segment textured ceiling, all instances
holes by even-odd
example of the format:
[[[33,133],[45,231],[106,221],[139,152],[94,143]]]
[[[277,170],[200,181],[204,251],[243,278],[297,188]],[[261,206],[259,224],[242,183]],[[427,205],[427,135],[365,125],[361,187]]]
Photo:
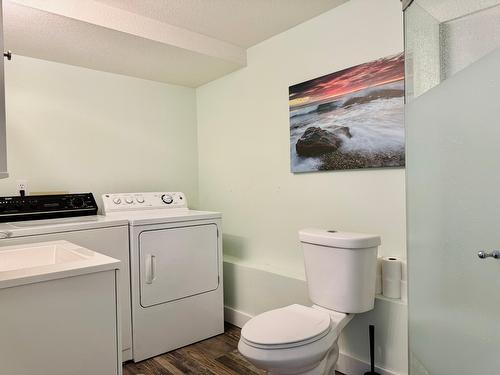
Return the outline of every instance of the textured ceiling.
[[[216,58],[203,54],[142,38],[129,34],[79,21],[9,2],[4,2],[4,36],[6,49],[11,49],[14,55],[20,55],[103,71],[168,83],[177,84],[190,87],[196,87],[242,67],[241,65],[224,59]]]
[[[329,10],[347,1],[348,0],[97,0],[98,2],[199,33],[243,47],[249,47]]]
[[[16,54],[163,82],[195,87],[225,75],[246,65],[246,48],[260,42],[346,2],[346,0],[6,0],[3,2],[5,46]]]

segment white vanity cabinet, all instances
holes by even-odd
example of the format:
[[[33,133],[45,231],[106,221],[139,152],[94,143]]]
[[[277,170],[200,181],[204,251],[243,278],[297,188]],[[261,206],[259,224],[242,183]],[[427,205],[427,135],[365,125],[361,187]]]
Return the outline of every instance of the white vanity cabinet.
[[[117,259],[121,261],[120,284],[121,315],[122,357],[124,361],[132,359],[132,335],[131,320],[129,250],[128,222],[124,220],[115,220],[98,216],[76,218],[54,219],[22,222],[0,223],[0,233],[6,233],[8,238],[0,239],[0,252],[4,246],[20,245],[40,242],[64,240]],[[2,375],[0,366],[0,375]]]
[[[119,261],[101,254],[65,241],[56,241],[16,246],[0,247],[0,373],[8,375],[122,375],[121,356],[119,298]]]
[[[8,177],[7,166],[6,134],[6,120],[5,97],[5,90],[4,67],[4,62],[3,53],[4,49],[3,34],[3,17],[2,10],[3,0],[0,0],[0,52],[3,56],[0,56],[0,178],[4,178]]]

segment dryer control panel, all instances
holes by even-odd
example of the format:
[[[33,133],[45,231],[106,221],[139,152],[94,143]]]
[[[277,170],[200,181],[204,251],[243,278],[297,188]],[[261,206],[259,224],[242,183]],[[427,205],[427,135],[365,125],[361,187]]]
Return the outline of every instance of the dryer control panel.
[[[180,192],[147,192],[145,193],[117,193],[103,194],[102,198],[104,206],[103,210],[105,214],[112,212],[119,212],[139,210],[164,209],[187,209],[187,200],[184,193]]]

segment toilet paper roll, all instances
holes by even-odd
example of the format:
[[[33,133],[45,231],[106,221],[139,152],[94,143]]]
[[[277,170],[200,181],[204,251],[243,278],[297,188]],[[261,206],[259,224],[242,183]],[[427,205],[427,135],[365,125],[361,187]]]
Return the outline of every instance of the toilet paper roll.
[[[407,301],[407,282],[405,281],[401,281],[400,284],[400,288],[401,300],[405,302]]]
[[[401,259],[397,257],[384,257],[382,260],[382,280],[392,280],[397,281],[399,286],[399,281],[401,280],[402,274],[402,267],[401,263],[402,263]]]
[[[401,297],[401,280],[383,279],[382,282],[382,286],[383,296],[394,299],[400,299]]]
[[[402,268],[402,272],[401,279],[403,281],[407,281],[407,262],[403,260],[401,264]]]
[[[382,261],[383,261],[382,257],[378,257],[377,260],[377,268],[376,275],[381,277],[382,275]]]
[[[382,279],[381,275],[377,275],[376,278],[376,283],[375,294],[382,294]]]

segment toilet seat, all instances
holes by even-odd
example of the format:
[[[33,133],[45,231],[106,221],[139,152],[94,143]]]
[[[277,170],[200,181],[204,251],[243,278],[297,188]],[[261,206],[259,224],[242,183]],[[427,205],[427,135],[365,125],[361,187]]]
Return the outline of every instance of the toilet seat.
[[[267,349],[284,349],[307,345],[324,337],[332,330],[332,321],[329,313],[310,307],[295,304],[286,307],[269,311],[259,315],[250,320],[243,328],[241,332],[241,338],[246,344],[256,348]]]
[[[238,349],[240,353],[258,368],[266,369],[270,374],[291,375],[314,375],[325,374],[333,368],[338,358],[339,352],[337,341],[342,330],[353,317],[353,315],[332,311],[316,305],[310,307],[299,305],[291,305],[283,308],[266,312],[249,320],[242,329]]]

